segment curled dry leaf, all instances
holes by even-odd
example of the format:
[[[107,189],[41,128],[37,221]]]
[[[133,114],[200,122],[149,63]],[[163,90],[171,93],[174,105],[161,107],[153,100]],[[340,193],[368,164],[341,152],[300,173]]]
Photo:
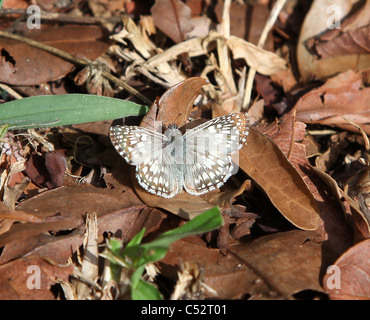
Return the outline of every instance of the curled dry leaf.
[[[325,58],[333,56],[343,55],[350,54],[366,54],[370,52],[370,24],[354,30],[350,30],[342,33],[333,39],[328,40],[326,36],[325,39],[322,39],[322,35],[319,39],[314,39],[307,41],[307,45],[310,49],[313,54],[318,58]]]
[[[67,164],[64,156],[60,153],[56,151],[47,152],[43,158],[35,153],[33,153],[26,163],[25,173],[34,183],[40,186],[44,185],[50,189],[56,188],[62,186],[65,172]]]
[[[362,77],[367,73],[356,73],[349,70],[330,79],[322,86],[309,92],[299,99],[295,106],[297,113],[297,120],[307,123],[318,123],[324,125],[333,125],[351,131],[358,132],[357,128],[350,124],[343,118],[344,116],[361,127],[368,134],[370,134],[370,88],[366,87]]]
[[[346,300],[350,299],[363,300],[370,300],[370,239],[362,241],[349,249],[339,258],[327,273],[323,281],[325,287],[328,292],[331,299],[336,300]]]
[[[301,29],[297,49],[297,58],[299,70],[302,77],[303,81],[307,82],[313,79],[324,79],[349,69],[356,70],[362,70],[370,67],[370,63],[369,54],[349,54],[338,56],[329,57],[325,59],[318,60],[308,51],[306,42],[310,39],[326,32],[328,27],[332,27],[333,19],[335,16],[337,24],[339,21],[341,25],[336,27],[341,31],[354,30],[369,23],[369,15],[370,1],[346,0],[337,0],[333,6],[333,0],[315,0],[307,14]],[[349,14],[354,12],[356,16],[347,26],[342,26],[346,24],[344,17],[350,19]],[[357,4],[366,3],[362,7]]]
[[[270,75],[282,70],[286,70],[286,63],[284,59],[273,53],[257,47],[253,44],[242,39],[234,36],[230,36],[227,40],[227,44],[233,54],[234,59],[244,59],[249,66],[254,68],[260,73],[266,75]]]
[[[166,127],[170,124],[175,124],[179,127],[185,124],[188,119],[196,98],[197,98],[201,91],[202,86],[208,84],[207,80],[199,77],[193,77],[181,82],[167,90],[161,97],[158,102],[159,108],[158,112],[157,121],[161,121]]]
[[[346,201],[350,206],[350,210],[352,217],[353,221],[354,235],[354,241],[357,242],[365,239],[370,238],[370,221],[369,219],[361,209],[359,200],[356,201],[350,197],[347,193],[348,190],[345,190],[344,197]]]

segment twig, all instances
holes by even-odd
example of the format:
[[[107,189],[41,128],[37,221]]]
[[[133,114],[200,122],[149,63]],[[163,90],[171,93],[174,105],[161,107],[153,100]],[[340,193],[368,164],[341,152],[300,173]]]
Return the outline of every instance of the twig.
[[[230,37],[230,14],[231,0],[225,0],[223,9],[222,22],[221,24],[222,28],[222,33],[223,35],[226,39]]]
[[[218,37],[217,42],[217,49],[219,60],[219,64],[220,70],[225,82],[223,90],[226,93],[231,93],[233,96],[237,91],[233,76],[231,64],[230,54],[227,47],[225,39],[228,39],[230,36],[230,14],[231,0],[225,0],[223,8],[222,23],[221,22],[222,27],[222,31],[224,39]]]
[[[89,59],[83,58],[78,58],[66,52],[48,45],[41,42],[17,35],[4,31],[0,31],[0,37],[3,37],[19,41],[48,52],[70,62],[79,65],[86,66],[92,63]],[[102,74],[105,78],[111,81],[139,99],[147,105],[151,105],[151,101],[136,90],[123,81],[117,78],[108,72],[104,71],[103,70]]]
[[[267,38],[268,34],[275,23],[276,20],[280,12],[285,4],[286,0],[278,0],[275,4],[272,10],[264,28],[262,32],[258,42],[257,47],[262,48]],[[247,79],[244,98],[243,105],[243,109],[248,109],[250,105],[252,89],[256,71],[254,68],[250,68]]]
[[[17,99],[22,99],[24,98],[20,95],[18,93],[8,86],[2,83],[0,83],[0,88],[2,89],[12,96]]]

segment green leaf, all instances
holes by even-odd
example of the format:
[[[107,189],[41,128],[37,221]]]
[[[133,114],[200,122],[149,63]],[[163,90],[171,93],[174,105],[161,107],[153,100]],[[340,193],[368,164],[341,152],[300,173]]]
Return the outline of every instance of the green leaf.
[[[142,280],[140,280],[136,288],[131,292],[131,296],[133,300],[163,300],[163,298],[158,289],[151,284]]]
[[[143,265],[139,267],[132,273],[131,280],[131,292],[136,289],[142,279],[141,278],[142,274],[143,274],[145,269],[145,265]]]
[[[109,250],[113,252],[113,254],[117,255],[119,254],[121,249],[122,249],[122,242],[118,239],[113,237],[111,238],[110,238],[108,242],[108,246]]]
[[[218,207],[215,207],[207,211],[206,211],[180,227],[169,231],[163,234],[156,239],[148,243],[130,247],[125,249],[124,253],[128,255],[133,261],[133,265],[137,268],[149,263],[161,260],[166,254],[171,243],[185,237],[192,235],[204,233],[219,228],[224,223]]]
[[[196,217],[185,224],[177,228],[164,233],[156,239],[149,243],[141,246],[146,248],[155,247],[160,247],[162,246],[167,247],[175,241],[187,236],[204,233],[218,228],[223,225],[223,220],[218,207],[214,207],[204,212]]]
[[[131,259],[132,263],[129,268],[132,270],[131,281],[131,289],[132,299],[154,299],[156,293],[151,290],[158,290],[145,285],[142,283],[146,283],[141,278],[147,264],[153,262],[161,260],[166,254],[169,249],[170,244],[175,241],[190,235],[198,234],[210,231],[220,227],[223,223],[223,221],[219,208],[215,207],[201,214],[180,227],[167,232],[163,234],[153,241],[145,244],[140,244],[145,233],[145,229],[144,228],[132,238],[123,251],[120,251],[119,255],[124,261],[125,257]],[[121,246],[114,242],[109,247],[110,251],[114,248],[119,249]],[[119,252],[116,251],[113,253],[117,254]],[[154,295],[149,297],[148,295]]]
[[[139,245],[140,244],[143,237],[145,233],[146,229],[144,228],[138,232],[130,241],[127,245],[126,248],[127,248]]]
[[[115,119],[128,116],[146,114],[148,107],[124,100],[101,96],[81,94],[66,94],[68,95],[46,96],[36,96],[4,103],[0,107],[0,125],[8,124],[11,129],[51,127]]]

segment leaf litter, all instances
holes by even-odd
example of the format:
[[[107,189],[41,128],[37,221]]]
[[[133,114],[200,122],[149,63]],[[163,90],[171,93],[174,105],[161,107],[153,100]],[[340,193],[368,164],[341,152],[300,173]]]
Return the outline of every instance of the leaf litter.
[[[22,42],[8,39],[3,32],[0,48],[1,99],[3,103],[22,96],[43,94],[92,93],[140,102],[143,95],[153,103],[144,118],[126,118],[125,123],[153,129],[153,120],[165,127],[173,123],[185,130],[214,117],[234,112],[249,111],[253,124],[246,144],[239,152],[239,170],[222,188],[198,197],[183,193],[169,199],[159,198],[143,190],[137,182],[134,170],[114,150],[106,134],[112,122],[102,121],[88,125],[9,132],[2,138],[1,171],[2,202],[0,209],[0,298],[5,299],[127,299],[124,288],[128,278],[117,284],[105,279],[109,264],[100,254],[110,238],[114,237],[126,244],[145,227],[144,242],[150,242],[164,232],[175,228],[214,206],[220,206],[225,224],[217,230],[175,241],[162,260],[146,267],[144,278],[161,290],[167,299],[369,299],[369,236],[370,232],[369,171],[369,63],[367,29],[363,16],[369,11],[368,3],[356,7],[350,2],[338,2],[343,14],[350,12],[340,29],[326,29],[326,17],[317,16],[326,11],[327,1],[314,1],[309,13],[298,0],[288,4],[280,11],[274,28],[264,48],[256,34],[261,34],[267,22],[253,15],[249,38],[241,9],[270,12],[264,1],[248,4],[237,1],[217,1],[217,5],[175,0],[157,0],[152,7],[135,1],[114,7],[105,0],[95,1],[82,6],[75,0],[66,8],[48,8],[54,17],[38,31],[27,30],[25,22],[18,19],[14,29],[14,16],[2,12],[1,32],[13,28],[15,33],[63,50],[73,56],[68,60]],[[27,267],[37,265],[41,271],[41,290],[29,290]],[[332,274],[327,271],[330,266],[339,267],[342,275],[340,288],[335,287]],[[66,21],[57,26],[67,16],[75,21],[94,16],[94,23],[83,26]],[[299,34],[287,21],[305,17]],[[82,69],[79,58],[86,58],[99,64]],[[297,41],[297,51],[289,50],[291,40]],[[120,14],[121,22],[110,22]],[[251,88],[248,84],[249,79],[256,80]],[[102,262],[105,267],[103,273],[98,265]]]

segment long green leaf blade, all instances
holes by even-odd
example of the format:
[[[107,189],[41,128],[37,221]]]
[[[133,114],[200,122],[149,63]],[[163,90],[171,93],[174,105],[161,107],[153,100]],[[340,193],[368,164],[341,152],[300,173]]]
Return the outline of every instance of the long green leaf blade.
[[[148,107],[134,103],[134,102],[101,96],[82,94],[66,94],[68,95],[46,96],[36,96],[4,103],[0,105],[0,126],[8,123],[9,129],[15,128],[19,129],[30,128],[51,127],[98,121],[108,120],[135,115],[142,115],[147,112]]]

